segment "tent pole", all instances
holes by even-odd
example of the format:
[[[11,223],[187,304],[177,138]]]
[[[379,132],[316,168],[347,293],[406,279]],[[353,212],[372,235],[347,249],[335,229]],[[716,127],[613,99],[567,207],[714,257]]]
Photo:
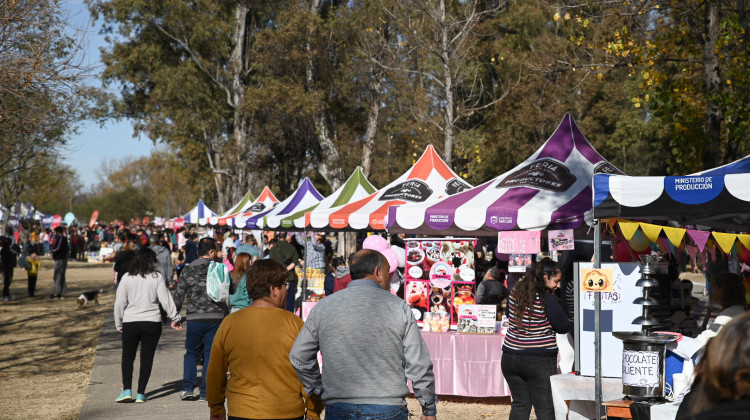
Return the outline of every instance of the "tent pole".
[[[306,228],[305,226],[304,235],[304,242],[305,246],[304,255],[303,280],[302,285],[302,303],[306,302],[307,294],[307,279],[308,257],[308,249],[307,245],[308,237]]]
[[[601,420],[602,396],[602,383],[601,360],[601,325],[600,321],[601,309],[601,293],[596,291],[594,300],[595,308],[595,316],[594,320],[595,334],[595,392],[596,418]],[[594,219],[594,268],[597,269],[601,268],[601,227],[600,220]]]

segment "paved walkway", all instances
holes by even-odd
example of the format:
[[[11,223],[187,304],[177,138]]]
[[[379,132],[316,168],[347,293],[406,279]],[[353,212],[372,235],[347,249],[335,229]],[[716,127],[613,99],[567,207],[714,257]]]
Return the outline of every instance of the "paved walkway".
[[[168,326],[164,326],[155,356],[152,373],[146,391],[149,401],[144,404],[114,402],[121,389],[121,342],[119,333],[114,328],[113,316],[109,315],[102,325],[86,399],[80,413],[79,419],[171,419],[188,420],[195,419],[206,420],[209,416],[209,410],[205,402],[191,401],[181,401],[178,396],[182,390],[182,372],[185,331],[176,331]],[[139,354],[134,365],[133,387],[137,385],[139,366]]]

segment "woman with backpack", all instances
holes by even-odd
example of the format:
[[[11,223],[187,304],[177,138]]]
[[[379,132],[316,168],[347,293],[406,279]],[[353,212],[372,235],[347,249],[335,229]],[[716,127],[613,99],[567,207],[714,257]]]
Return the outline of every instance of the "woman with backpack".
[[[133,402],[132,381],[133,365],[137,349],[140,343],[141,350],[139,380],[135,399],[135,403],[146,403],[145,389],[151,373],[154,355],[162,332],[160,305],[163,307],[175,330],[181,330],[180,316],[162,276],[156,270],[156,253],[148,247],[142,247],[134,256],[127,272],[122,278],[116,293],[114,308],[115,327],[122,335],[122,356],[121,367],[123,388],[115,402]]]

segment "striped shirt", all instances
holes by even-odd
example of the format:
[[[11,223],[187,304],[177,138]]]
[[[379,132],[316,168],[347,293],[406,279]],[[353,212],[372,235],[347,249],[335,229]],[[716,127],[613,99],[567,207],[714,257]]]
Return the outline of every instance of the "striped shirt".
[[[559,301],[550,293],[545,293],[543,297],[537,293],[532,309],[525,311],[522,322],[523,328],[519,328],[516,324],[515,305],[514,293],[511,294],[508,300],[508,317],[510,325],[507,331],[503,346],[503,352],[514,353],[556,356],[558,351],[556,343],[556,333],[567,333],[573,324],[568,319]]]

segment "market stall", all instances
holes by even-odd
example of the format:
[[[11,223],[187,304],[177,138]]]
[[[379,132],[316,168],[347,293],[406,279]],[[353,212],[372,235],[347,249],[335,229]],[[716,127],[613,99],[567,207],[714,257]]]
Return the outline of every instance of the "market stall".
[[[242,199],[228,210],[225,212],[216,216],[208,217],[208,224],[215,225],[226,225],[227,219],[234,215],[241,213],[246,208],[250,206],[255,200],[255,198],[249,190]]]
[[[310,220],[309,213],[313,211],[322,211],[341,206],[360,200],[378,191],[367,179],[362,171],[361,167],[358,166],[343,185],[333,193],[318,203],[310,207],[286,216],[269,216],[269,222],[288,230],[301,230],[310,228]]]
[[[482,236],[499,235],[499,252],[520,254],[511,260],[512,269],[521,271],[531,262],[531,254],[539,252],[541,237],[540,230],[555,231],[549,238],[552,250],[559,244],[561,249],[571,249],[574,242],[573,232],[591,239],[584,230],[592,221],[592,192],[591,185],[594,173],[622,173],[598,153],[585,138],[570,115],[566,115],[550,138],[530,157],[513,169],[481,185],[439,200],[405,204],[389,208],[387,223],[389,233],[410,233],[434,235]],[[422,253],[407,249],[418,261],[429,252],[421,245]]]
[[[180,217],[183,219],[185,224],[200,224],[202,219],[204,225],[208,218],[216,215],[216,213],[206,206],[202,199],[199,199],[198,204],[185,214]]]
[[[432,145],[428,145],[424,152],[411,168],[390,184],[362,199],[342,206],[311,211],[306,216],[310,226],[316,230],[333,231],[379,231],[386,230],[384,220],[389,208],[410,203],[420,203],[438,199],[464,191],[471,187],[446,165],[444,161],[440,158]]]
[[[592,222],[592,195],[591,182],[594,173],[623,173],[599,154],[582,134],[570,114],[566,114],[554,133],[534,154],[513,169],[483,184],[435,202],[411,203],[389,209],[387,222],[389,233],[415,233],[431,235],[496,235],[498,231],[556,229],[572,229]]]
[[[247,220],[246,225],[249,228],[266,229],[277,229],[280,225],[280,220],[286,216],[290,215],[319,203],[324,198],[314,186],[308,177],[305,177],[296,190],[286,199],[273,208],[252,216]]]
[[[646,238],[645,242],[659,247],[666,253],[678,254],[683,249],[691,251],[688,239],[693,243],[692,247],[702,252],[704,262],[708,251],[717,252],[708,245],[710,237],[717,249],[726,254],[737,256],[739,250],[750,248],[750,235],[713,231],[707,229],[718,229],[734,231],[748,231],[750,216],[750,160],[746,158],[721,167],[686,176],[642,177],[631,177],[603,174],[596,174],[593,181],[594,195],[594,218],[603,222],[595,224],[597,235],[602,226],[612,228],[616,223],[626,240],[632,241],[636,234]],[[662,221],[663,225],[623,220],[619,218]],[[601,379],[597,377],[597,408],[601,402]],[[596,320],[601,320],[601,308],[596,307]],[[601,364],[601,350],[597,348],[597,365]],[[692,229],[685,225],[702,225],[702,229]],[[596,266],[600,265],[600,259],[597,254]],[[601,327],[597,324],[597,335]]]
[[[226,224],[234,227],[243,228],[247,227],[247,221],[253,216],[273,208],[279,204],[279,201],[271,191],[269,187],[265,186],[261,193],[256,200],[240,209],[237,213],[227,216],[226,220]]]

